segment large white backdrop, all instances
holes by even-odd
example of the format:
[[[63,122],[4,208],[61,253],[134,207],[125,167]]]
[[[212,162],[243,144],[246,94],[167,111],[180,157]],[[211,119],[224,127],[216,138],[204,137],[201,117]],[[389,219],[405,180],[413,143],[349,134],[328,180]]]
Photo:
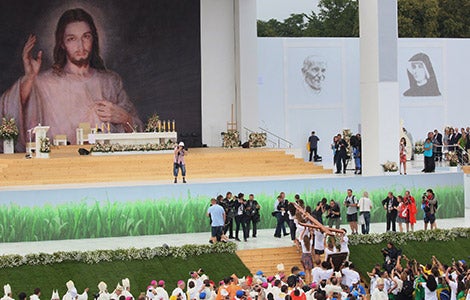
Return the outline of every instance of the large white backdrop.
[[[305,148],[306,140],[313,129],[320,138],[319,151],[326,161],[331,160],[331,151],[330,146],[333,135],[341,132],[343,128],[349,128],[355,133],[360,131],[360,73],[359,38],[258,38],[258,75],[259,115],[260,126],[269,130],[294,143],[294,147]],[[415,140],[423,139],[428,131],[435,129],[442,130],[446,124],[461,127],[470,125],[469,113],[470,109],[470,58],[467,54],[470,49],[470,39],[398,39],[398,75],[400,94],[400,118],[404,121],[404,126],[412,135]],[[419,74],[426,79],[417,84],[415,78],[421,79]],[[304,151],[304,158],[308,154]]]

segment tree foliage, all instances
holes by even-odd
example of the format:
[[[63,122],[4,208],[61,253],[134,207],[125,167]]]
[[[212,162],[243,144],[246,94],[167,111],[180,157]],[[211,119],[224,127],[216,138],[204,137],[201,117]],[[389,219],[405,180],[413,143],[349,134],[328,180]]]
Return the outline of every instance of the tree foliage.
[[[358,0],[319,0],[317,12],[313,11],[307,14],[293,14],[282,22],[272,19],[268,21],[258,20],[258,36],[263,37],[359,37],[359,7]],[[470,0],[398,0],[398,25],[399,37],[453,38],[470,38]]]

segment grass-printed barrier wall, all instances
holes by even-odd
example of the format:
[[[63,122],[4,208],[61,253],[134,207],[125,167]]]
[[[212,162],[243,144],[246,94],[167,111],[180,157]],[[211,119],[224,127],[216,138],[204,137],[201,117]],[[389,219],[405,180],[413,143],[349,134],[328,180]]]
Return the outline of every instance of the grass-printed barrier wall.
[[[156,197],[153,190],[146,199],[124,200],[115,195],[102,199],[83,198],[78,200],[62,201],[57,202],[53,201],[26,205],[20,200],[6,202],[3,197],[0,206],[0,242],[14,242],[128,236],[170,234],[210,231],[209,219],[205,216],[210,198],[229,189],[234,193],[242,192],[246,194],[253,193],[262,207],[260,228],[274,228],[276,221],[271,215],[277,194],[281,191],[286,191],[287,198],[293,200],[296,192],[313,208],[322,197],[343,202],[347,186],[353,188],[355,195],[359,198],[364,190],[368,191],[373,202],[372,222],[385,222],[385,212],[380,202],[386,197],[388,191],[392,191],[396,195],[403,194],[408,188],[416,199],[418,207],[418,220],[422,219],[423,213],[420,207],[421,195],[428,187],[432,187],[439,200],[438,218],[464,217],[464,195],[463,180],[455,184],[455,179],[451,178],[447,181],[437,180],[442,185],[432,184],[432,180],[424,180],[424,184],[415,181],[413,188],[404,187],[408,184],[392,184],[383,179],[373,180],[362,177],[361,182],[345,181],[285,181],[264,183],[262,190],[256,190],[256,184],[242,183],[236,185],[220,184],[216,189],[210,184],[196,192],[189,192],[191,185],[184,186],[186,192],[178,196],[161,195]],[[342,218],[345,223],[345,210],[342,206]],[[71,197],[64,193],[64,197]]]

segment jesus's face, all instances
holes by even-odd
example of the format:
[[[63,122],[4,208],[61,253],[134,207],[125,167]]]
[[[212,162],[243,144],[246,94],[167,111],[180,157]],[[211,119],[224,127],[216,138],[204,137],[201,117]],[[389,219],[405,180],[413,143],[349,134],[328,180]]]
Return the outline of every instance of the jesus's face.
[[[65,29],[63,42],[63,46],[66,51],[67,55],[67,60],[72,63],[78,66],[83,66],[88,65],[92,48],[93,42],[93,38],[90,27],[86,22],[81,21],[79,22],[74,22],[67,25]]]

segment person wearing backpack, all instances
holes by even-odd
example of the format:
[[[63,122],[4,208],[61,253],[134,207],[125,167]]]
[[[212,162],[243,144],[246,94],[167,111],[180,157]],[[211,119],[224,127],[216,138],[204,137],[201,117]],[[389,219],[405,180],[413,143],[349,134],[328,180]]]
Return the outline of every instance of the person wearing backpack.
[[[435,215],[438,207],[438,203],[437,198],[434,193],[432,189],[429,189],[423,194],[422,199],[422,207],[424,211],[424,230],[427,230],[427,225],[429,222],[430,226],[430,229],[437,229],[436,217]]]

